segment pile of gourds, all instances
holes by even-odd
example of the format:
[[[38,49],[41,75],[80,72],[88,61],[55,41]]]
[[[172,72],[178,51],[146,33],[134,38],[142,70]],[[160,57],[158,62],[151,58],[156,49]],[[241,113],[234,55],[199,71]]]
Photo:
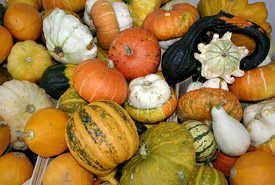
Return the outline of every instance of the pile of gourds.
[[[189,0],[69,0],[8,0],[6,6],[0,6],[0,179],[0,184],[22,184],[32,177],[35,164],[30,155],[52,158],[43,175],[43,185],[70,183],[71,184],[97,184],[106,181],[113,185],[181,184],[191,185],[200,184],[223,185],[256,184],[271,184],[275,182],[275,125],[273,121],[275,117],[274,54],[275,44],[270,35],[272,27],[266,20],[268,13],[264,3],[260,2],[249,4],[247,0],[200,0],[197,4]],[[175,91],[182,83],[186,87],[179,92]]]

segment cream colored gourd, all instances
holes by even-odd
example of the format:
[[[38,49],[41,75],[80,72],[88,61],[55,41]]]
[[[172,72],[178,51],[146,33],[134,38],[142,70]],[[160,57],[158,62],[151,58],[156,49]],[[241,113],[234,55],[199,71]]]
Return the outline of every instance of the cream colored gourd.
[[[161,7],[159,8],[167,11],[172,9],[170,8],[174,6],[173,5],[180,3],[187,3],[195,7],[196,8],[197,8],[197,4],[192,1],[186,0],[172,0],[166,3]]]
[[[58,61],[62,63],[69,64],[77,64],[84,60],[92,58],[96,58],[97,54],[97,46],[95,45],[93,36],[88,27],[82,23],[74,16],[70,14],[66,14],[63,9],[55,8],[50,15],[46,17],[43,21],[43,30],[46,42],[46,46],[52,57]]]
[[[160,77],[159,75],[155,74],[150,74],[143,77],[139,77],[131,81],[129,85],[128,92],[128,100],[129,104],[130,104],[136,108],[141,109],[146,109],[159,107],[168,100],[170,99],[171,95],[171,91],[169,86],[167,82]]]
[[[108,0],[111,4],[115,12],[116,18],[117,18],[117,22],[119,26],[119,30],[120,32],[128,28],[131,28],[133,25],[133,20],[129,12],[128,7],[124,2],[121,2]],[[95,34],[96,32],[96,28],[93,22],[93,20],[91,14],[91,9],[93,5],[97,0],[87,0],[85,5],[84,16],[84,23],[88,25],[91,32]]]
[[[219,147],[224,154],[232,157],[239,156],[240,156],[245,153],[248,149],[250,145],[250,137],[248,132],[242,123],[241,123],[232,117],[227,114],[222,106],[225,102],[223,101],[211,109],[213,131],[215,138],[215,139]]]
[[[271,136],[275,134],[275,100],[265,100],[255,104],[249,105],[244,109],[243,116],[243,123],[247,129],[249,133],[251,140],[251,145],[255,146],[256,147],[260,145],[269,140]]]
[[[176,38],[172,39],[159,41],[160,48],[165,50],[168,49],[169,45],[170,46],[180,39],[181,38]]]
[[[198,81],[196,82],[191,82],[187,87],[187,88],[186,92],[190,92],[189,91],[198,89],[203,87],[216,88],[220,88],[225,90],[229,90],[227,83],[222,79],[220,78],[213,78],[208,80],[203,83]]]
[[[212,39],[210,43],[206,45],[202,43],[198,44],[198,49],[202,54],[196,53],[194,55],[195,59],[196,59],[202,64],[201,75],[207,79],[216,78],[214,77],[219,77],[225,80],[228,84],[232,84],[234,81],[234,77],[240,77],[244,75],[244,71],[240,70],[240,63],[241,59],[248,55],[249,51],[244,47],[238,47],[231,42],[231,38],[232,32],[226,32],[221,39],[218,34],[214,34]]]
[[[25,143],[23,137],[18,137],[15,135],[15,131],[18,130],[24,131],[24,128],[28,120],[32,115],[33,113],[42,108],[56,106],[50,96],[45,93],[44,89],[40,88],[37,84],[27,81],[11,80],[6,82],[0,86],[0,114],[4,119],[8,125],[10,129],[11,133],[11,144],[13,148],[19,150],[24,150],[28,148]]]

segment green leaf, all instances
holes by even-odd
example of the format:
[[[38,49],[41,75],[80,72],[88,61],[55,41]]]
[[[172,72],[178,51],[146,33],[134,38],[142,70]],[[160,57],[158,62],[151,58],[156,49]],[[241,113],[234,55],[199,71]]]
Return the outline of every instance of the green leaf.
[[[7,8],[1,4],[0,5],[0,25],[3,25],[4,14],[5,14]]]

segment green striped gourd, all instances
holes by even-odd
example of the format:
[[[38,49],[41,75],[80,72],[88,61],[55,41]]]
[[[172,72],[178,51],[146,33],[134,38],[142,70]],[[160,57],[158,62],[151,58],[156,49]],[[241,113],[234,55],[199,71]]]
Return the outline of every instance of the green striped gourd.
[[[216,169],[215,168],[203,165],[197,165],[192,172],[191,177],[188,183],[188,185],[228,185],[228,182],[223,173]]]
[[[74,112],[80,110],[81,110],[82,106],[86,105],[89,103],[81,97],[76,91],[74,88],[75,87],[70,87],[61,95],[59,105],[59,109],[64,112],[70,117],[73,116]]]
[[[199,121],[195,120],[190,120],[183,122],[183,124],[189,131],[193,137],[194,141],[194,145],[196,152],[196,161],[199,162],[203,162],[211,158],[214,154],[217,148],[217,145],[214,136],[213,132],[210,129],[210,128],[203,123]]]
[[[65,130],[65,136],[66,142],[71,153],[78,163],[83,167],[97,176],[101,180],[110,182],[113,185],[118,185],[117,181],[114,177],[116,170],[118,164],[130,159],[137,151],[139,143],[139,139],[137,129],[134,122],[124,108],[115,102],[108,100],[101,100],[92,102],[82,107],[81,111],[76,111],[67,123]]]

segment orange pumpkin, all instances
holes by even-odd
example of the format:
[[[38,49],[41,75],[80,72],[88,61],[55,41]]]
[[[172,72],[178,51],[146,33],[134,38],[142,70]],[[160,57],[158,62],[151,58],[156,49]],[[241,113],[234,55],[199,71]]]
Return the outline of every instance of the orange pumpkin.
[[[75,89],[82,98],[89,102],[93,102],[101,99],[113,101],[121,105],[126,100],[128,91],[127,82],[123,75],[114,67],[113,62],[109,60],[109,63],[103,61],[98,59],[88,59],[78,64],[74,70],[73,77],[73,84]]]
[[[259,151],[255,151],[253,152],[248,152],[242,155],[235,163],[231,169],[230,174],[230,184],[233,185],[273,185],[275,182],[275,157],[265,152]]]
[[[111,4],[108,0],[97,0],[93,5],[91,9],[91,16],[94,24],[96,28],[96,31],[97,41],[100,46],[105,49],[109,49],[111,43],[114,38],[119,32],[119,26],[116,17],[115,12]]]
[[[16,3],[23,3],[28,4],[32,6],[36,9],[39,10],[40,8],[39,0],[8,0],[7,5],[7,7],[11,7],[10,6]]]
[[[47,167],[43,177],[43,185],[93,185],[94,177],[92,173],[88,171],[78,164],[78,163],[71,154],[70,152],[66,152],[66,153],[60,155],[55,158],[51,161]]]
[[[0,52],[1,50],[0,55],[0,64],[5,61],[5,60],[8,56],[14,43],[13,40],[13,38],[11,34],[8,29],[4,27],[1,24],[0,27]]]
[[[24,129],[24,135],[25,135],[24,139],[26,143],[30,150],[40,156],[45,157],[50,157],[58,155],[66,151],[67,147],[65,139],[65,126],[69,118],[66,113],[63,112],[56,108],[52,107],[40,109],[33,114],[29,119]]]
[[[186,93],[179,98],[177,107],[176,112],[178,116],[182,121],[189,120],[198,120],[203,122],[212,120],[211,115],[211,108],[217,104],[222,101],[226,101],[223,107],[228,114],[237,120],[240,121],[242,117],[242,107],[239,101],[235,95],[228,91],[223,89],[213,88],[202,88],[190,91]]]
[[[258,146],[250,146],[249,151],[261,151],[266,152],[274,156],[275,158],[275,150],[274,152],[275,144],[275,136],[272,136],[268,141]]]
[[[5,124],[3,117],[0,116],[0,156],[4,153],[8,146],[9,146],[11,138],[11,135],[9,127]]]
[[[4,26],[10,31],[12,35],[15,39],[24,41],[25,40],[36,40],[41,35],[42,29],[42,20],[38,10],[33,7],[33,6],[23,3],[18,3],[11,5],[6,11],[4,17]]]
[[[67,1],[61,0],[41,0],[41,4],[44,10],[47,10],[57,8],[69,10],[75,12],[79,12],[85,9],[85,4],[86,0],[65,0]]]
[[[108,53],[108,57],[114,62],[115,66],[125,77],[129,81],[138,77],[144,76],[156,72],[159,66],[160,62],[161,53],[159,44],[157,38],[152,34],[150,32],[140,28],[130,28],[120,32],[114,39],[109,49]]]
[[[0,158],[0,184],[3,185],[21,185],[31,177],[34,169],[32,164],[28,158],[24,153],[20,152],[11,152],[4,155]]]
[[[244,76],[240,77],[235,77],[235,80],[233,84],[229,85],[229,89],[233,94],[237,96],[239,100],[252,101],[258,101],[270,98],[275,96],[275,85],[274,81],[275,77],[275,64],[274,62],[270,63],[270,64],[252,69],[253,70],[245,71],[245,72]]]
[[[173,5],[172,5],[171,9],[167,10],[159,9],[149,14],[145,19],[142,26],[143,29],[147,30],[152,33],[156,36],[158,40],[168,40],[181,37],[185,34],[193,23],[199,19],[199,13],[197,9],[192,5],[187,3],[181,3]]]

